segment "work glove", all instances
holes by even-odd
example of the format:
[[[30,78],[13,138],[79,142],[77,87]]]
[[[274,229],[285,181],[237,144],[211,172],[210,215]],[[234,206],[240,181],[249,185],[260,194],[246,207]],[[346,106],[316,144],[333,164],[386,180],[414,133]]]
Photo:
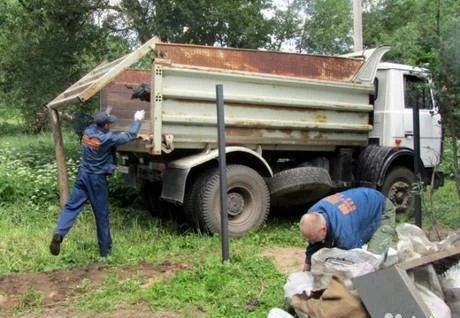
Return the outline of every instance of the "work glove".
[[[138,110],[134,115],[134,119],[137,120],[141,121],[142,120],[144,119],[145,115],[145,110]]]

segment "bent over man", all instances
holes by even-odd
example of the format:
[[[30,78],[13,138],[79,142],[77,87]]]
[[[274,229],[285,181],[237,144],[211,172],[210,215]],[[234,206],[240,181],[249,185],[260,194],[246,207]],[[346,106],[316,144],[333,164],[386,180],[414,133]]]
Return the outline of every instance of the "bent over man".
[[[79,213],[83,208],[85,203],[89,200],[96,220],[98,242],[101,257],[105,257],[110,253],[112,245],[109,222],[108,197],[108,192],[106,176],[112,174],[115,169],[115,152],[117,146],[127,143],[136,138],[145,115],[145,110],[139,110],[134,115],[134,120],[128,132],[116,133],[111,132],[111,125],[116,121],[116,117],[103,112],[97,114],[94,119],[94,123],[86,128],[82,137],[82,156],[78,174],[70,194],[69,198],[59,216],[50,245],[50,252],[54,255],[59,255],[60,251],[60,246],[65,236],[73,226]]]
[[[311,258],[313,254],[323,247],[337,247],[343,249],[359,248],[368,242],[368,251],[378,254],[383,254],[387,252],[390,246],[392,239],[395,234],[395,208],[391,201],[383,196],[378,190],[361,187],[351,189],[325,197],[312,206],[302,217],[300,221],[300,227],[301,233],[309,242],[306,249],[306,255],[304,271],[309,271],[311,266]]]

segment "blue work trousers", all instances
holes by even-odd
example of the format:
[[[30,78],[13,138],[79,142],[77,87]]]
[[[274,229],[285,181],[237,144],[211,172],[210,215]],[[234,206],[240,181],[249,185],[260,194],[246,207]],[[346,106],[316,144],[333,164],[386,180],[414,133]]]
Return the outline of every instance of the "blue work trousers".
[[[68,200],[64,208],[62,209],[54,232],[60,235],[65,236],[75,223],[77,217],[83,208],[87,200],[90,201],[96,222],[99,247],[101,256],[107,256],[110,252],[112,245],[109,222],[108,199],[108,192],[106,176],[97,174],[90,174],[85,172],[80,169],[74,185],[71,192]]]

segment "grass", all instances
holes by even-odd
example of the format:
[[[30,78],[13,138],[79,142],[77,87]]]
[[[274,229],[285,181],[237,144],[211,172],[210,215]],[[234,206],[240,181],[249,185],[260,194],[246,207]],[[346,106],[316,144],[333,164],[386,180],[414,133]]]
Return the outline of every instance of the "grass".
[[[84,295],[72,304],[84,311],[104,312],[116,310],[125,304],[145,304],[153,311],[174,311],[185,317],[205,316],[218,317],[265,317],[271,307],[283,307],[283,286],[287,277],[276,269],[271,259],[257,255],[264,249],[276,245],[301,248],[305,244],[298,232],[297,224],[299,215],[271,218],[261,230],[251,233],[238,240],[231,240],[230,261],[222,264],[220,257],[221,249],[220,237],[204,235],[189,230],[185,231],[175,223],[153,218],[143,209],[138,198],[126,204],[119,195],[124,192],[119,176],[111,178],[111,229],[114,241],[113,253],[106,261],[109,266],[134,265],[144,263],[183,262],[193,264],[193,270],[180,272],[171,280],[160,281],[145,288],[136,277],[122,280],[115,274],[109,276],[100,288],[90,289],[90,282],[84,280],[74,287],[75,291],[84,291]],[[50,255],[48,245],[59,212],[53,144],[50,133],[36,136],[11,133],[10,126],[4,132],[0,126],[0,228],[0,274],[12,272],[40,272],[68,268],[80,268],[99,261],[95,223],[90,207],[86,207],[79,217],[76,225],[63,242],[61,255],[57,258]],[[434,201],[439,223],[447,227],[458,228],[460,222],[453,181],[448,180],[445,186],[435,193]],[[72,183],[78,166],[79,152],[78,140],[72,132],[66,131],[64,136],[70,181]],[[33,310],[42,307],[43,297],[39,291],[31,289],[23,295],[19,310]],[[429,227],[429,218],[424,217],[424,225]]]

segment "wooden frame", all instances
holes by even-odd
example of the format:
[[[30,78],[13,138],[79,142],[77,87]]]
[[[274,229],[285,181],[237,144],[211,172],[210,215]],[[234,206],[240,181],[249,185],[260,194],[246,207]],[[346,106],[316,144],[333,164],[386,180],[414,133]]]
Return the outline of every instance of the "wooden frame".
[[[105,62],[99,65],[88,73],[75,83],[68,88],[47,104],[51,121],[55,148],[59,190],[60,194],[60,206],[63,207],[67,201],[69,191],[67,170],[64,151],[62,133],[58,108],[68,104],[87,101],[103,88],[118,75],[127,68],[147,54],[151,50],[155,49],[156,43],[160,42],[159,38],[154,37],[129,54],[110,62]]]

